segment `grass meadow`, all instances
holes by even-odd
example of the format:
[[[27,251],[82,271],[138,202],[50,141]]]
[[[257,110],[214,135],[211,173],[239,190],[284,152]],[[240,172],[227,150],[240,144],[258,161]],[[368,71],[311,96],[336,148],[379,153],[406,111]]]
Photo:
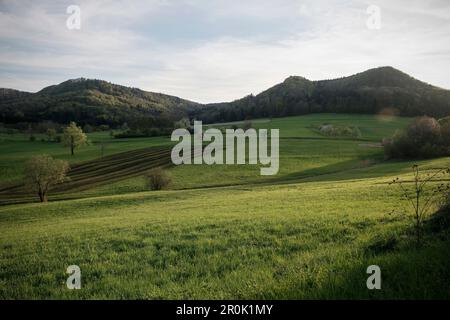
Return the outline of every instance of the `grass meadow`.
[[[420,249],[415,246],[410,212],[397,187],[387,183],[395,177],[410,179],[412,165],[417,163],[424,172],[450,166],[450,158],[416,161],[385,161],[379,142],[407,124],[412,119],[404,118],[387,119],[365,115],[317,115],[254,121],[254,128],[280,128],[280,173],[275,176],[259,176],[259,165],[231,166],[190,165],[167,168],[173,181],[170,191],[146,191],[144,177],[135,170],[117,180],[91,184],[79,192],[68,190],[45,204],[28,202],[0,206],[0,299],[380,299],[450,299],[450,231],[426,224],[425,243]],[[72,159],[68,150],[54,143],[27,140],[26,136],[0,136],[0,186],[17,183],[21,180],[23,163],[33,154],[48,153],[58,158],[70,160],[74,166],[84,163],[100,165],[99,144],[106,143],[105,156],[152,147],[170,147],[170,138],[113,139],[106,133],[89,134],[91,145],[79,150]],[[315,125],[328,124],[358,126],[362,137],[324,137],[314,129]],[[80,266],[82,274],[82,290],[66,289],[66,267],[74,264]],[[368,290],[366,267],[374,264],[380,266],[382,273],[382,290]],[[100,174],[93,169],[87,173],[93,177]],[[220,124],[220,128],[233,124]]]

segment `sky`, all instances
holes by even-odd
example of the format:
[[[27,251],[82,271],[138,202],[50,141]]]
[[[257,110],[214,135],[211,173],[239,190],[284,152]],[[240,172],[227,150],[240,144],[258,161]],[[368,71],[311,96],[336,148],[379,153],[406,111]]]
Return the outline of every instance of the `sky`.
[[[0,0],[0,87],[36,92],[47,86],[80,77],[100,79],[153,92],[160,92],[203,103],[231,101],[252,93],[257,94],[294,74],[313,80],[329,79],[346,76],[379,66],[392,66],[405,72],[418,79],[450,90],[450,0],[395,0],[338,0],[334,1],[268,0],[73,0],[66,1],[50,0]],[[79,7],[79,17],[67,9],[71,5]],[[79,20],[79,28],[72,27]]]

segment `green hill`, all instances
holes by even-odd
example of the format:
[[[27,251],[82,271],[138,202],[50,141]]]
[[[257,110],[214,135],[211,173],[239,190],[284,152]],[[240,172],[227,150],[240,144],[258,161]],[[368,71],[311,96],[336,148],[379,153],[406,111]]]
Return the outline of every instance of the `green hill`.
[[[386,112],[407,116],[427,115],[437,117],[450,115],[450,91],[433,86],[417,80],[402,72],[391,67],[381,67],[346,77],[332,80],[310,81],[301,77],[289,77],[283,82],[255,96],[251,95],[239,100],[228,103],[211,104],[208,108],[202,109],[198,117],[210,122],[235,121],[247,118],[272,117],[279,117],[315,113],[349,113],[376,114]]]
[[[66,81],[58,85],[50,86],[36,93],[27,93],[9,89],[0,89],[0,122],[10,123],[27,122],[38,122],[48,120],[60,123],[75,121],[80,124],[120,126],[124,123],[151,120],[146,125],[163,126],[183,117],[197,118],[209,122],[226,122],[243,120],[247,118],[278,117],[316,113],[344,113],[375,114],[387,112],[405,116],[427,115],[437,117],[450,116],[450,91],[433,86],[417,80],[402,72],[391,67],[381,67],[347,77],[331,80],[311,81],[302,77],[294,76],[288,78],[283,82],[255,96],[251,95],[232,102],[203,105],[176,97],[113,84],[105,81],[80,78]]]
[[[47,87],[36,93],[20,93],[16,91],[0,96],[0,122],[12,123],[23,122],[36,122],[49,120],[60,123],[65,123],[72,121],[83,124],[98,125],[105,124],[115,126],[136,121],[142,118],[155,119],[156,122],[160,122],[164,119],[177,119],[191,112],[198,104],[172,96],[144,91],[139,89],[116,85],[105,81],[80,78],[66,81],[60,84]]]
[[[0,88],[0,101],[5,102],[14,101],[14,100],[28,97],[32,94],[30,93],[17,90],[4,88]]]

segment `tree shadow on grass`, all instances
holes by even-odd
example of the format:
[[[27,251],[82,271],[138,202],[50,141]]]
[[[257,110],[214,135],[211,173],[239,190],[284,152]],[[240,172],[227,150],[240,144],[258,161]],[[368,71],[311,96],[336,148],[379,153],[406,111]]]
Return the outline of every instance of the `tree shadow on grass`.
[[[417,248],[412,244],[393,249],[389,246],[380,250],[362,250],[361,255],[346,258],[342,256],[336,261],[332,261],[328,264],[311,266],[305,270],[306,274],[297,276],[298,281],[291,281],[288,286],[284,286],[280,289],[269,289],[267,295],[255,297],[263,299],[368,299],[450,299],[450,257],[449,253],[450,239],[442,240],[435,240],[430,233],[430,240],[422,248]],[[378,265],[381,270],[381,290],[368,290],[366,283],[367,279],[371,275],[366,273],[367,268],[372,265]],[[316,277],[315,270],[325,273],[326,276]]]

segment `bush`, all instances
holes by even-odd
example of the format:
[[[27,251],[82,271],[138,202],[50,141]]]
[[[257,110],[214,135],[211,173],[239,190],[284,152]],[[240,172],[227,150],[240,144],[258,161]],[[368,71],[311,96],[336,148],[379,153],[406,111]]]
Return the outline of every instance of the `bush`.
[[[431,173],[422,173],[417,165],[413,165],[413,180],[401,180],[397,177],[390,182],[389,185],[398,185],[401,191],[402,199],[407,201],[411,210],[409,216],[413,222],[416,238],[416,242],[418,246],[422,246],[424,224],[430,213],[437,206],[441,208],[441,211],[448,211],[448,207],[450,203],[450,196],[449,192],[450,188],[450,184],[442,182],[436,185],[434,182],[435,180],[446,181],[450,173],[450,169],[438,169]]]
[[[335,130],[333,126],[331,125],[324,125],[319,128],[321,134],[328,136],[332,136],[335,135]]]
[[[167,136],[171,134],[171,129],[169,128],[161,128],[153,127],[155,128],[151,128],[142,130],[128,130],[125,132],[118,134],[114,134],[114,138],[118,139],[133,138],[154,137],[161,136]]]
[[[52,128],[48,128],[50,129],[47,129],[46,133],[48,141],[50,141],[54,140],[54,139],[56,135],[56,130]]]
[[[411,140],[407,137],[406,133],[401,131],[397,130],[392,138],[383,139],[383,145],[385,154],[387,158],[411,158],[415,156],[414,147]]]
[[[91,133],[95,130],[94,129],[91,125],[87,124],[85,126],[84,124],[83,131],[86,133]]]
[[[385,154],[387,158],[430,158],[449,155],[449,145],[450,139],[447,138],[447,133],[448,129],[446,126],[441,128],[441,124],[433,118],[427,117],[418,117],[403,131],[397,131],[391,139],[384,139],[383,143]]]
[[[179,128],[190,129],[191,127],[190,119],[188,118],[183,118],[178,121],[174,123],[174,128],[177,129]]]
[[[101,125],[98,127],[99,131],[108,131],[110,130],[110,126],[108,125]]]
[[[253,126],[252,127],[252,123],[251,121],[247,119],[246,121],[245,119],[243,126],[243,130],[245,131],[252,128]]]
[[[445,122],[443,123],[440,122],[441,128],[441,135],[442,143],[446,146],[450,146],[450,123]]]
[[[156,190],[161,190],[166,189],[170,186],[171,182],[171,178],[170,177],[163,169],[159,168],[156,168],[149,171],[146,176],[147,183],[147,187],[151,190],[155,191]]]
[[[136,131],[128,130],[127,132],[119,133],[120,134],[115,134],[114,137],[116,139],[136,138],[140,138],[147,137],[147,135],[138,131]]]
[[[424,117],[417,118],[408,126],[407,131],[407,135],[416,143],[422,144],[425,142],[429,142],[435,144],[439,143],[441,135],[440,129],[440,125],[436,119],[429,117]]]
[[[145,135],[149,137],[155,137],[164,135],[164,131],[158,128],[151,128],[147,130],[146,129]]]
[[[354,127],[353,129],[352,136],[357,138],[361,138],[362,136],[362,134],[359,128],[360,127]]]
[[[338,137],[345,136],[349,136],[359,138],[362,136],[360,129],[357,127],[338,126],[334,126],[330,124],[325,124],[318,127],[319,132],[323,135],[327,136]]]

